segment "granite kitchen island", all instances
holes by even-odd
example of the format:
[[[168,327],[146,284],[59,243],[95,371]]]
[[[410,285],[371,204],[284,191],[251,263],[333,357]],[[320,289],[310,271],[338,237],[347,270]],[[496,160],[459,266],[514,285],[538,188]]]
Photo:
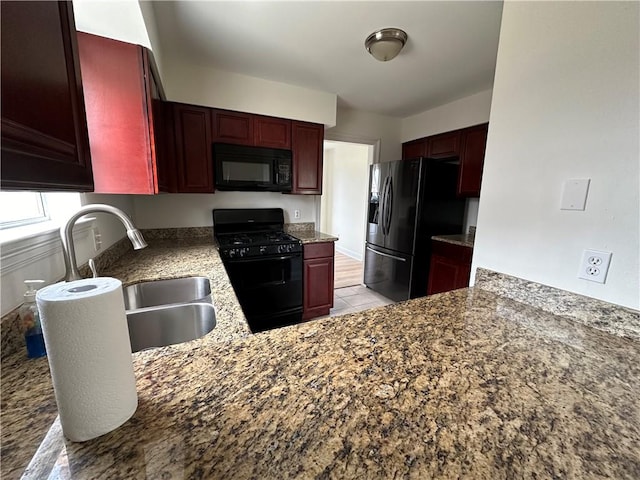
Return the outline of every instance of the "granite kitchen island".
[[[607,332],[500,293],[500,287],[463,289],[344,316],[323,319],[252,335],[243,326],[241,313],[224,276],[212,279],[214,298],[220,289],[217,306],[233,335],[226,340],[211,334],[193,342],[133,354],[140,405],[132,419],[113,432],[83,444],[65,441],[56,419],[25,473],[25,478],[77,479],[188,478],[280,479],[285,478],[487,478],[640,478],[640,348],[637,312],[613,307],[595,312],[597,318],[611,318],[611,312],[623,312],[609,323],[631,325],[627,330]],[[167,262],[161,262],[162,250],[150,249],[141,259],[149,270],[126,274],[130,260],[111,271],[129,277],[180,276],[188,267],[176,250],[166,249]],[[202,266],[211,249],[194,245],[189,252],[202,256],[194,273],[220,274],[217,258]]]
[[[55,425],[28,471],[35,478],[101,478],[366,478],[636,478],[640,477],[640,345],[636,340],[618,337],[477,288],[465,289],[354,314],[280,329],[229,342],[203,346],[193,342],[190,349],[134,356],[140,404],[134,417],[118,430],[87,443],[66,443]]]

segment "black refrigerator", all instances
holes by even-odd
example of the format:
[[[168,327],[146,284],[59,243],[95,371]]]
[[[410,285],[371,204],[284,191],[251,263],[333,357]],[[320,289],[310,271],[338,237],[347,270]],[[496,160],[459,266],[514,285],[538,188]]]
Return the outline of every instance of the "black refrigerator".
[[[375,164],[370,167],[368,224],[365,253],[364,282],[366,286],[392,300],[399,301],[426,295],[431,251],[431,236],[462,233],[466,200],[457,196],[458,159],[445,160],[424,158]]]

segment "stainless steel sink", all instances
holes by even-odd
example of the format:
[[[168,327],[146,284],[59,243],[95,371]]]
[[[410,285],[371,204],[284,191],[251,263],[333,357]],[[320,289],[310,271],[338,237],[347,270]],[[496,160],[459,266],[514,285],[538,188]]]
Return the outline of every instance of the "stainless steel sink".
[[[189,277],[183,278],[144,282],[129,286],[123,289],[125,306],[125,310],[132,310],[162,305],[179,304],[197,301],[211,302],[211,291],[209,279],[205,277]]]
[[[200,338],[210,332],[216,326],[215,309],[211,303],[199,302],[138,310],[127,312],[127,318],[132,350],[134,352],[150,348],[176,344]]]

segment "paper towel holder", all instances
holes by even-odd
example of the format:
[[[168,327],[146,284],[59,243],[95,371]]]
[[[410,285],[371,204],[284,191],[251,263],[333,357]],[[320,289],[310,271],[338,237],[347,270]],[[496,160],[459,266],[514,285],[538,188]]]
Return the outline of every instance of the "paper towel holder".
[[[66,273],[65,274],[65,282],[81,279],[77,266],[72,233],[73,227],[78,219],[87,214],[101,212],[113,214],[123,223],[127,230],[127,235],[131,242],[135,250],[145,248],[147,244],[142,235],[127,215],[119,209],[110,205],[102,204],[90,204],[84,206],[74,213],[60,229]]]

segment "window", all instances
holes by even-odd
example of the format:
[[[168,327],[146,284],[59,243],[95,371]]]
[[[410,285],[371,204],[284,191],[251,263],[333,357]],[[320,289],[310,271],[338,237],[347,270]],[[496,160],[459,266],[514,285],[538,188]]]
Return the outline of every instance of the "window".
[[[12,228],[50,220],[45,201],[42,194],[38,192],[0,192],[0,229]]]
[[[39,233],[59,228],[62,222],[81,206],[80,194],[64,192],[58,193],[23,192],[0,192],[0,242],[2,243],[39,234]]]

